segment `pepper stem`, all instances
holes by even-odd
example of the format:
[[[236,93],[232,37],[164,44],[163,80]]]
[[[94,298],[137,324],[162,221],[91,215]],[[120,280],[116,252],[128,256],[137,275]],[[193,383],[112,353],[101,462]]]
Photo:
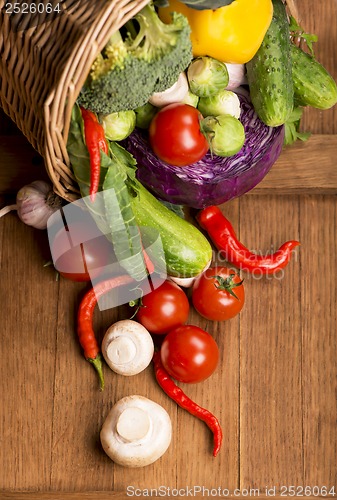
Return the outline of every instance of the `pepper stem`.
[[[87,359],[94,367],[97,372],[99,378],[100,384],[100,390],[103,391],[104,389],[104,377],[103,370],[102,359],[100,354],[101,353],[97,354],[96,358],[87,358]]]

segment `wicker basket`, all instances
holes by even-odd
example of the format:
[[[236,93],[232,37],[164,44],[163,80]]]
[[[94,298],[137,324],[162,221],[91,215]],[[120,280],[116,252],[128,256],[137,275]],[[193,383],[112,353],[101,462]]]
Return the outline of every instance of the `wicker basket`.
[[[33,146],[44,158],[47,171],[54,187],[55,192],[70,202],[79,197],[78,187],[71,170],[66,148],[66,144],[72,108],[88,74],[92,63],[98,53],[108,41],[109,37],[146,4],[149,0],[105,0],[85,2],[81,0],[75,4],[73,8],[66,9],[51,22],[46,22],[26,30],[16,32],[12,29],[9,17],[3,10],[6,0],[0,0],[0,104]],[[287,9],[298,19],[298,14],[293,0],[287,0]]]
[[[23,31],[13,31],[8,14],[3,11],[5,0],[0,0],[0,104],[33,146],[44,158],[46,167],[56,193],[70,202],[79,196],[75,180],[70,169],[66,146],[71,110],[89,71],[91,65],[98,52],[104,47],[112,33],[118,29],[146,4],[149,0],[121,0],[82,2],[77,2],[73,10],[66,9],[51,22],[47,22]]]

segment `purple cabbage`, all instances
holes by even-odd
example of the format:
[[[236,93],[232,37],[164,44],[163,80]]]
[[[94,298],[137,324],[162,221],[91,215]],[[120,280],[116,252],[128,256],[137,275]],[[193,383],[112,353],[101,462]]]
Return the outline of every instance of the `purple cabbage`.
[[[240,93],[241,109],[240,119],[244,126],[246,139],[243,147],[236,155],[229,157],[219,157],[208,152],[201,160],[185,167],[176,167],[163,162],[155,155],[150,146],[145,133],[137,128],[126,140],[125,147],[135,158],[138,164],[137,177],[143,184],[159,198],[175,204],[185,205],[199,209],[212,205],[218,205],[244,194],[256,186],[266,175],[281,153],[284,139],[284,126],[276,127],[270,127],[264,124],[257,116],[248,96]]]

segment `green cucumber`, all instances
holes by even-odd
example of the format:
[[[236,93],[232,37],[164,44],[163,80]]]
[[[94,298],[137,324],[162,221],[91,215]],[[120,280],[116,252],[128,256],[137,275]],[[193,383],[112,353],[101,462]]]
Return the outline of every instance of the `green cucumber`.
[[[248,84],[250,88],[251,101],[258,116],[266,125],[274,127],[284,124],[288,119],[293,109],[294,91],[292,77],[292,65],[290,52],[291,48],[291,43],[289,35],[289,26],[285,7],[282,0],[273,0],[273,18],[259,49],[253,58],[246,64]]]
[[[169,209],[159,201],[136,180],[136,196],[130,196],[130,202],[137,224],[140,229],[143,243],[149,255],[157,265],[155,242],[159,233],[165,258],[160,264],[169,276],[185,278],[196,276],[202,272],[212,258],[212,249],[210,243],[198,228]],[[153,245],[152,250],[150,245]]]
[[[313,57],[295,45],[291,43],[292,74],[294,86],[295,98],[296,103],[301,106],[309,106],[323,110],[331,108],[337,103],[337,86],[335,81],[325,68]]]

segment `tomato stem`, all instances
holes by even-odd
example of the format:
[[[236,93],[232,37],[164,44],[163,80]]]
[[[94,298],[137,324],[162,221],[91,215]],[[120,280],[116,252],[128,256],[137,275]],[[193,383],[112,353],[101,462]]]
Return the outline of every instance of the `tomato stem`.
[[[233,288],[240,286],[243,284],[243,279],[239,282],[234,282],[234,278],[236,275],[235,273],[231,273],[227,278],[222,278],[224,277],[216,275],[210,277],[217,280],[218,284],[214,283],[214,286],[219,290],[224,290],[234,297],[238,300],[240,300],[239,299],[235,293],[234,294]]]

